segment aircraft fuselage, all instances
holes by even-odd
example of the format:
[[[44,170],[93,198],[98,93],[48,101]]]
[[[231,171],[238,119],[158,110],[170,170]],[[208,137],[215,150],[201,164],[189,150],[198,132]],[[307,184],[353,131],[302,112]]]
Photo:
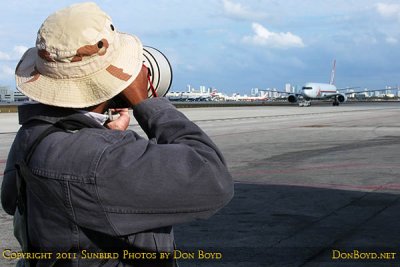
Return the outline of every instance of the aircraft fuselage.
[[[301,93],[304,99],[322,99],[331,98],[338,93],[337,90],[336,86],[332,84],[322,83],[306,83],[302,88],[302,89]]]

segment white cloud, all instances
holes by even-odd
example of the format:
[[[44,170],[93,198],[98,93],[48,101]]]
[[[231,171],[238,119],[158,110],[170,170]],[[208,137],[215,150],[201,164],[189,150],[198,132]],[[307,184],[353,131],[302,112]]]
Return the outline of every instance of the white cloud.
[[[222,0],[223,5],[225,13],[229,16],[233,18],[240,19],[249,20],[253,20],[262,19],[266,17],[266,14],[262,12],[258,12],[253,10],[251,10],[247,7],[239,3],[235,3],[229,0]]]
[[[16,62],[20,59],[22,55],[27,49],[27,47],[21,46],[15,46],[11,51],[7,53],[0,51],[0,60],[3,64],[0,65],[0,85],[10,85],[10,87],[13,83],[15,72],[15,68]]]
[[[379,43],[377,37],[376,38],[375,34],[367,33],[358,33],[358,34],[353,36],[352,38],[354,43],[357,45],[363,46],[368,45],[375,45]]]
[[[379,3],[375,5],[376,9],[376,10],[383,18],[387,19],[390,23],[390,25],[386,25],[386,27],[382,27],[382,31],[384,32],[386,36],[385,41],[387,44],[393,45],[397,45],[399,42],[400,33],[397,22],[400,23],[400,4],[395,4]]]
[[[394,45],[398,43],[398,39],[397,39],[393,37],[390,37],[390,36],[386,38],[386,42],[389,44],[390,44]]]
[[[14,82],[14,73],[15,73],[13,68],[7,65],[0,65],[0,86],[12,86],[12,85]]]
[[[400,4],[394,4],[378,3],[377,5],[376,3],[376,8],[379,14],[384,17],[389,18],[396,18],[400,20]]]
[[[0,52],[0,60],[10,60],[11,59],[10,55],[1,51]]]
[[[274,48],[285,49],[295,47],[303,47],[305,46],[302,40],[299,36],[295,35],[290,32],[285,32],[287,33],[282,32],[278,33],[270,31],[259,23],[252,23],[252,27],[255,35],[243,37],[242,41],[246,43]]]
[[[196,68],[195,66],[191,64],[187,64],[186,66],[185,64],[185,69],[189,71],[193,71],[197,69]]]
[[[14,69],[8,66],[4,65],[3,64],[0,68],[0,75],[3,76],[10,76],[10,74],[13,78],[15,72]]]
[[[24,46],[18,45],[20,46],[15,46],[13,50],[14,51],[15,55],[18,59],[22,57],[22,56],[28,49],[29,48]]]
[[[28,48],[27,47],[18,45],[19,46],[14,46],[13,50],[12,51],[8,53],[0,51],[0,61],[8,61],[19,60]]]

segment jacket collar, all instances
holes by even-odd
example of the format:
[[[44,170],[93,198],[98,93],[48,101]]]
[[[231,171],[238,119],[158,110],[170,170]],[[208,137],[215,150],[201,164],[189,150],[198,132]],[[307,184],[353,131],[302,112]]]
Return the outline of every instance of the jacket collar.
[[[33,121],[40,121],[48,123],[53,124],[61,119],[65,119],[66,117],[70,117],[76,120],[82,120],[89,124],[94,128],[106,128],[101,125],[97,121],[90,117],[77,110],[70,108],[64,108],[46,105],[39,103],[34,104],[28,104],[20,105],[18,108],[19,124],[23,125],[29,123]]]

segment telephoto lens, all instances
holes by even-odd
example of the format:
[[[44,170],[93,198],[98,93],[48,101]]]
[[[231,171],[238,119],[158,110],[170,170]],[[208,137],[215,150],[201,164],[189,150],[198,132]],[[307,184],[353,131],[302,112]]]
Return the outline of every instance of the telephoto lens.
[[[173,75],[171,65],[166,56],[161,52],[157,49],[149,46],[144,46],[143,49],[144,62],[143,63],[149,70],[148,95],[149,98],[157,96],[162,97],[166,95],[171,87]],[[109,101],[109,108],[125,108],[130,107],[129,103],[128,103],[118,95]]]
[[[152,85],[158,96],[165,96],[169,90],[171,86],[172,82],[172,69],[170,63],[165,55],[158,50],[152,47],[144,46],[143,50],[143,54],[145,59],[144,64],[149,68],[150,74],[150,79],[151,83],[148,87],[149,97],[153,97],[154,95],[151,89]]]

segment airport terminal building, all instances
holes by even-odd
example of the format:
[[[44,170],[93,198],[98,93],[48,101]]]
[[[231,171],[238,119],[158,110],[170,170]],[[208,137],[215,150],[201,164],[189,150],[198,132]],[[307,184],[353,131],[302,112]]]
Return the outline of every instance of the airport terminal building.
[[[9,87],[1,86],[0,87],[0,102],[4,103],[8,103],[24,101],[28,101],[29,99],[29,98],[20,92],[11,90]]]

